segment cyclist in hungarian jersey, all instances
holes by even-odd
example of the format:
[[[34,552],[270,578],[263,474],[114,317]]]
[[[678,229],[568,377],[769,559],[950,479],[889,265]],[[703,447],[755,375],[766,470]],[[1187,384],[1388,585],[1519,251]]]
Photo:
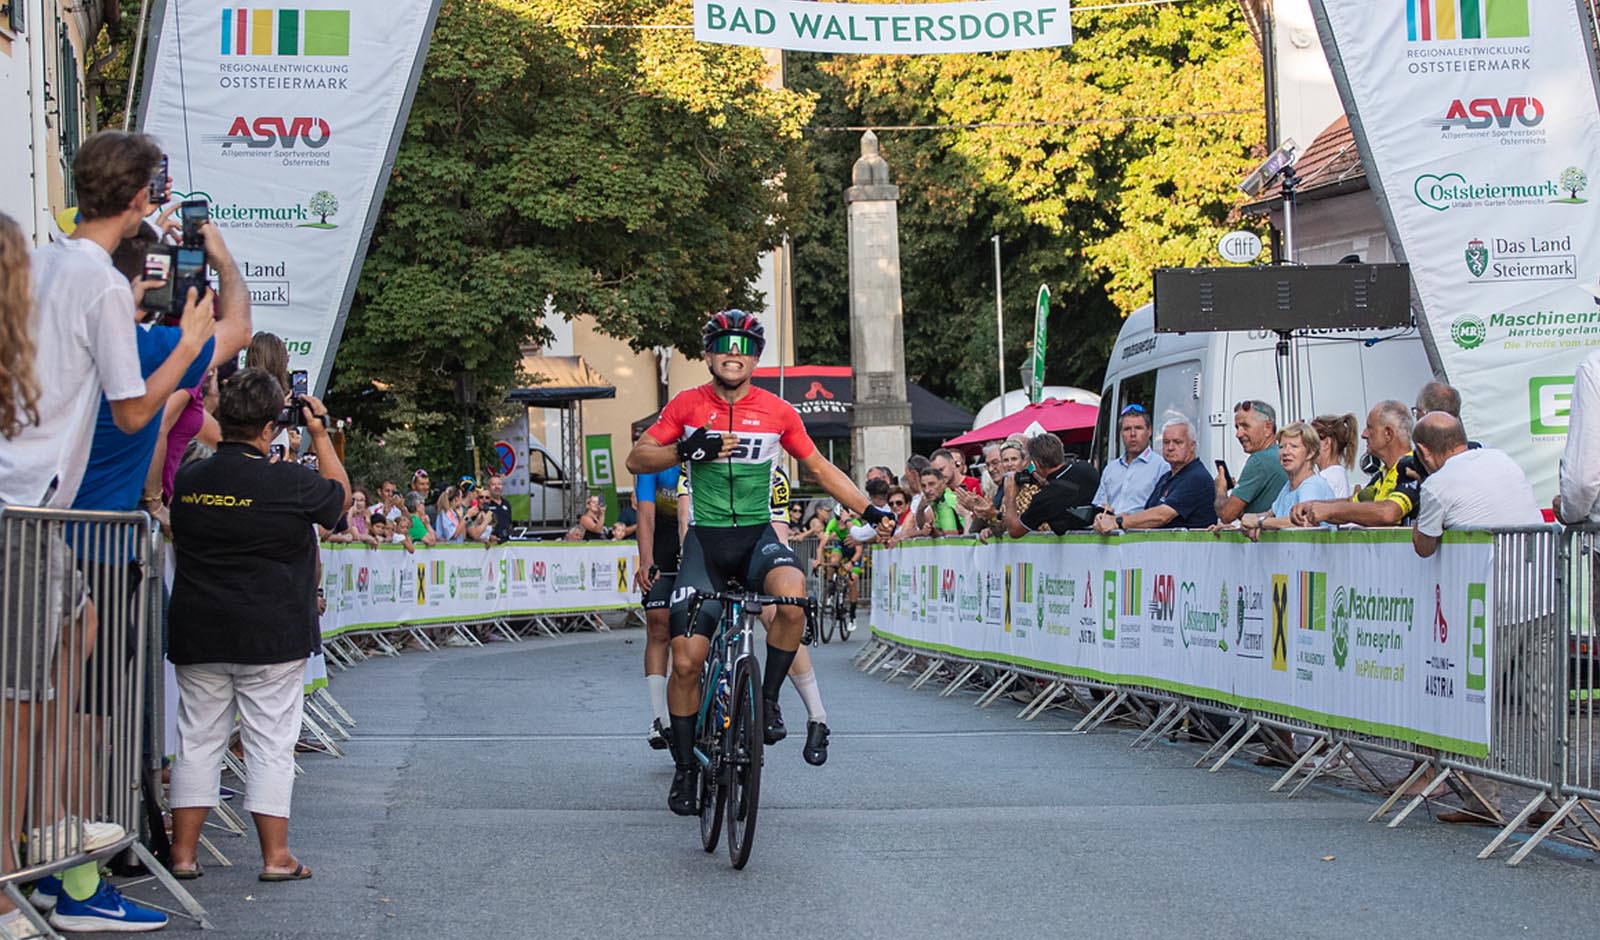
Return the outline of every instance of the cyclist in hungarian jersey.
[[[821,456],[793,407],[772,393],[752,386],[750,380],[764,344],[764,329],[755,316],[734,309],[711,316],[701,331],[712,382],[677,394],[630,452],[626,467],[635,474],[661,471],[682,460],[687,464],[693,500],[670,611],[672,666],[668,689],[671,743],[677,769],[668,799],[669,808],[681,815],[695,815],[699,767],[692,750],[701,671],[720,612],[720,605],[704,604],[695,623],[689,623],[689,608],[695,593],[722,590],[733,577],[749,589],[785,597],[805,594],[804,576],[790,548],[778,538],[770,522],[771,466],[787,450],[837,500],[860,510],[874,523],[887,514],[875,508],[846,475]],[[782,605],[768,633],[763,685],[768,744],[787,736],[776,699],[805,629],[802,608]]]

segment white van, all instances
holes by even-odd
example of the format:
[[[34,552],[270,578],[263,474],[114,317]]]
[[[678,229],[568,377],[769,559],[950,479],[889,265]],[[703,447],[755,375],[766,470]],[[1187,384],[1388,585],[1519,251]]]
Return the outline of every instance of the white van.
[[[1191,420],[1199,431],[1198,456],[1214,474],[1214,461],[1221,458],[1237,476],[1246,457],[1232,433],[1233,404],[1246,399],[1263,400],[1278,409],[1280,427],[1294,419],[1354,412],[1361,427],[1373,403],[1394,398],[1409,405],[1432,374],[1416,327],[1402,330],[1312,331],[1296,340],[1302,416],[1285,416],[1280,394],[1276,334],[1266,331],[1199,333],[1155,333],[1152,305],[1145,305],[1128,316],[1110,354],[1092,446],[1092,457],[1100,466],[1119,453],[1116,418],[1129,402],[1150,408],[1156,433],[1166,419],[1179,414]]]

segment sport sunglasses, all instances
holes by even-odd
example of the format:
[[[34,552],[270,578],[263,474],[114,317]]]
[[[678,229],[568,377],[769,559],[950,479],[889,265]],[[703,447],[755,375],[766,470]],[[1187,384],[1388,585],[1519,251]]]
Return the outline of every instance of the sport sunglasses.
[[[746,355],[752,356],[757,355],[756,345],[754,339],[748,336],[735,334],[725,334],[714,337],[711,341],[709,351],[713,353],[723,354]]]

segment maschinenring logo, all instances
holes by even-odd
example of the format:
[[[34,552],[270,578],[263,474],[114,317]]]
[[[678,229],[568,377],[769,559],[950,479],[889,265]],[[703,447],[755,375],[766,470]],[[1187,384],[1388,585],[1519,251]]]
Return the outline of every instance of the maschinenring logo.
[[[1350,625],[1349,601],[1345,587],[1337,587],[1334,594],[1332,615],[1330,619],[1330,631],[1332,635],[1332,649],[1335,665],[1341,671],[1345,668],[1350,648],[1349,635]]]
[[[1475,349],[1485,341],[1487,334],[1487,330],[1483,320],[1476,316],[1469,314],[1463,314],[1455,319],[1451,327],[1451,339],[1459,347],[1464,350]]]

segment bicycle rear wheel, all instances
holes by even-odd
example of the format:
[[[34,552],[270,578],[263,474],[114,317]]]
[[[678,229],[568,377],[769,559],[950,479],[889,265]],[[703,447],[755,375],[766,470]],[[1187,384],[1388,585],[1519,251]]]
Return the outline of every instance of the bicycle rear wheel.
[[[849,585],[846,581],[839,586],[836,596],[837,601],[834,607],[835,615],[837,622],[837,634],[840,642],[846,642],[850,637],[855,627],[854,618],[854,606],[849,598]]]
[[[723,761],[726,771],[723,799],[726,805],[729,857],[734,868],[742,869],[748,861],[755,833],[763,759],[764,715],[760,669],[754,657],[745,657],[736,664],[731,719],[723,748]]]

